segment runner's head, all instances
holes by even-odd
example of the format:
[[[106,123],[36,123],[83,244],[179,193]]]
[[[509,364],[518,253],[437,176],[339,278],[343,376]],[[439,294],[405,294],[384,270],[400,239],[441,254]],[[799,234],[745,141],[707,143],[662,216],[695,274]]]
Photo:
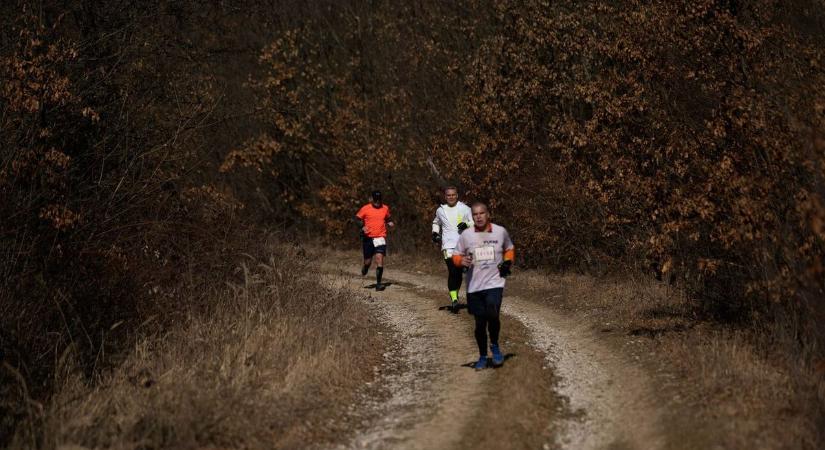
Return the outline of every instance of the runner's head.
[[[444,198],[449,207],[453,207],[457,204],[458,200],[458,191],[455,186],[449,185],[444,188],[443,191]]]
[[[382,196],[381,191],[378,190],[374,190],[371,194],[372,204],[376,207],[380,207],[382,204]]]
[[[472,204],[471,210],[474,224],[477,230],[484,230],[487,226],[489,222],[489,213],[487,205],[484,202],[477,201]]]

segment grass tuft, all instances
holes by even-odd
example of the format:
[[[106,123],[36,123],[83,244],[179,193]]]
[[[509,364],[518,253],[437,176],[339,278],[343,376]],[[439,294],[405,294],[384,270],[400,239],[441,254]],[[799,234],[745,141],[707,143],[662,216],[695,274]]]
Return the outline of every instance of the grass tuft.
[[[122,363],[93,382],[71,367],[69,355],[61,369],[55,394],[45,407],[40,438],[43,447],[130,448],[301,448],[311,438],[313,443],[337,441],[345,432],[342,420],[334,420],[351,401],[357,388],[373,376],[376,355],[382,354],[374,324],[362,303],[355,301],[353,294],[324,287],[309,275],[308,267],[283,261],[300,261],[279,249],[280,257],[252,266],[239,267],[239,282],[214,287],[207,303],[193,295],[172,299],[184,313],[176,326],[169,328],[147,328]],[[12,447],[30,447],[22,434]]]

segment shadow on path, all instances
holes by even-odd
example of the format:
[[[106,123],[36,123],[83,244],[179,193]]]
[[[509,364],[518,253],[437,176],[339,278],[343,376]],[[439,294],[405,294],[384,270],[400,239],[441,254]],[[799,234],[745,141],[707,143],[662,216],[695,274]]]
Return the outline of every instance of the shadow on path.
[[[469,305],[460,303],[455,307],[457,308],[453,308],[452,305],[447,305],[439,306],[438,309],[440,311],[446,311],[451,313],[458,314],[459,313],[461,309],[467,309]]]
[[[492,358],[488,357],[487,362],[487,368],[499,369],[505,365],[503,364],[497,367],[492,365]],[[508,353],[504,355],[504,361],[505,363],[510,359],[517,355],[514,353]],[[472,361],[461,365],[463,367],[473,368],[476,362],[477,361]]]
[[[384,289],[385,288],[389,287],[396,283],[390,282],[384,282],[386,283],[381,283],[381,285]],[[375,283],[362,287],[365,289],[375,289],[377,286],[377,284]]]

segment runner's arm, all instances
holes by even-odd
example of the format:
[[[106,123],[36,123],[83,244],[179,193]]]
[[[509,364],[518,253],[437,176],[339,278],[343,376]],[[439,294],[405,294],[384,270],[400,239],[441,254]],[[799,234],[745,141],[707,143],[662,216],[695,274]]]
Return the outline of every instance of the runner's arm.
[[[472,227],[474,226],[474,222],[472,218],[472,212],[470,208],[470,207],[465,205],[464,210],[464,215],[463,219],[465,223],[467,223],[468,227]]]
[[[515,256],[515,249],[516,248],[512,247],[504,251],[503,260],[506,261],[514,262]]]
[[[514,247],[504,252],[503,262],[498,265],[499,273],[500,277],[505,278],[511,274],[511,269],[513,264],[515,253]]]
[[[509,261],[513,262],[515,258],[515,247],[513,242],[510,236],[508,231],[504,228],[504,238],[502,243],[503,251],[503,261]]]
[[[435,243],[441,243],[441,237],[440,233],[441,229],[441,220],[439,216],[440,206],[436,211],[435,216],[432,222],[432,241]]]
[[[473,259],[472,255],[468,255],[454,254],[452,258],[453,265],[457,267],[465,267],[470,268],[468,267],[472,266]]]
[[[387,213],[385,217],[385,223],[386,223],[388,227],[393,228],[395,225],[390,212],[389,207],[387,207]]]
[[[463,263],[464,255],[456,253],[454,253],[451,258],[452,258],[452,262],[454,266],[458,267],[462,267]]]
[[[363,207],[355,214],[354,219],[355,223],[357,224],[359,229],[362,233],[366,232],[365,226],[364,215],[364,207]]]
[[[452,256],[452,262],[454,266],[459,267],[468,267],[472,262],[472,256],[465,256],[465,247],[464,240],[460,236],[458,243]]]
[[[514,262],[515,256],[515,248],[510,238],[509,233],[505,231],[504,242],[502,243],[504,250],[503,255],[503,259],[502,263],[498,265],[499,271],[499,275],[503,278],[509,276],[511,273],[511,268]]]
[[[357,226],[358,226],[359,234],[362,238],[366,235],[367,231],[365,223],[363,219],[357,216],[354,216],[354,220]]]

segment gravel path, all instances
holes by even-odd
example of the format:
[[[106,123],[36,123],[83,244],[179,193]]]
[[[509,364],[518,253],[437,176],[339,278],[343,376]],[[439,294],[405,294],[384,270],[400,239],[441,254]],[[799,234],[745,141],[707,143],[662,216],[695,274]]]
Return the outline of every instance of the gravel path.
[[[509,297],[502,311],[523,323],[530,329],[533,344],[541,350],[561,380],[558,386],[558,393],[568,399],[570,408],[577,414],[565,421],[557,441],[561,448],[572,449],[632,448],[637,449],[650,449],[663,448],[665,443],[659,428],[660,414],[656,407],[654,392],[650,390],[651,383],[644,371],[625,361],[623,357],[601,344],[593,333],[586,327],[557,314],[548,308],[517,297]]]
[[[367,399],[358,407],[370,410],[368,415],[378,418],[373,424],[357,433],[349,448],[402,448],[417,449],[456,448],[462,436],[454,431],[465,427],[466,411],[474,409],[480,400],[479,394],[485,379],[463,366],[475,350],[467,328],[457,325],[458,318],[438,310],[426,296],[426,287],[397,282],[385,291],[376,294],[363,288],[370,282],[355,274],[338,274],[333,282],[360,293],[370,292],[370,297],[366,300],[377,314],[394,330],[393,340],[398,343],[385,357],[386,367],[379,382],[389,395],[385,401],[373,402]]]
[[[382,293],[363,289],[373,280],[363,278],[341,261],[324,267],[330,282],[370,296],[367,300],[381,318],[393,327],[396,346],[384,356],[386,362],[379,380],[389,396],[385,399],[364,398],[360,405],[354,405],[353,413],[378,419],[364,421],[364,426],[345,448],[477,448],[473,435],[484,434],[477,424],[512,423],[514,418],[498,417],[496,409],[478,406],[492,397],[486,392],[501,392],[506,383],[522,383],[527,386],[549,384],[566,406],[552,411],[535,409],[529,400],[522,407],[524,418],[519,418],[511,428],[539,432],[553,429],[552,438],[542,444],[542,448],[583,449],[653,449],[666,447],[665,436],[660,425],[661,412],[646,374],[627,355],[618,354],[599,342],[599,337],[585,326],[556,313],[549,307],[527,298],[504,296],[504,328],[522,325],[534,353],[524,352],[510,364],[548,366],[551,370],[519,373],[536,379],[517,380],[492,370],[477,372],[464,366],[476,354],[470,317],[466,313],[456,316],[437,310],[442,302],[444,280],[427,274],[388,270],[388,278],[395,283]],[[498,441],[491,448],[525,448],[526,438],[513,431],[512,436],[497,437]],[[509,282],[518,283],[516,276]]]

